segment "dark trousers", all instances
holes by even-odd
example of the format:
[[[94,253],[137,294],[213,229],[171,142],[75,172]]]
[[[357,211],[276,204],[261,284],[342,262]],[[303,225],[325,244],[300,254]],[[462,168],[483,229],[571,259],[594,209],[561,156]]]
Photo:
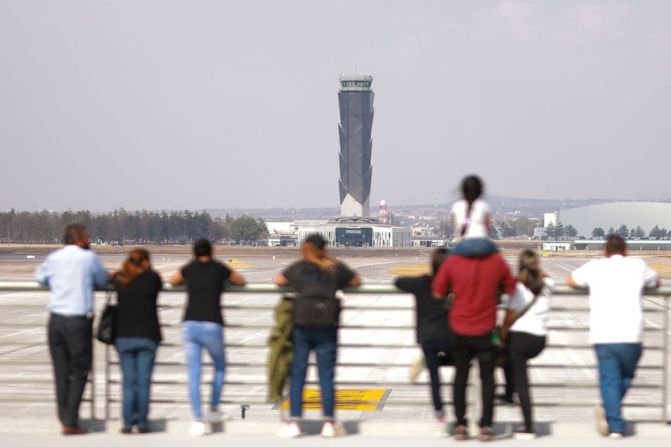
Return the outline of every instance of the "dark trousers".
[[[493,419],[494,381],[494,372],[496,353],[489,334],[481,336],[466,336],[454,334],[453,339],[453,350],[456,370],[454,378],[453,397],[457,425],[467,425],[466,412],[466,391],[471,359],[476,356],[479,362],[480,376],[482,387],[482,413],[480,423],[480,427],[491,427]]]
[[[292,418],[300,418],[302,415],[303,391],[308,364],[309,352],[314,349],[316,356],[318,374],[321,392],[323,415],[325,419],[333,419],[335,407],[334,373],[335,369],[337,352],[337,328],[314,328],[295,325],[293,330],[294,356],[292,366],[290,390],[290,414]]]
[[[533,335],[529,333],[510,331],[507,344],[508,356],[508,360],[504,366],[504,370],[506,378],[506,394],[512,396],[512,389],[517,392],[524,420],[526,431],[533,431],[532,405],[527,370],[527,361],[539,355],[545,347],[546,337]]]
[[[48,325],[48,343],[54,371],[58,415],[62,425],[70,427],[77,427],[79,423],[79,409],[92,361],[92,319],[85,317],[69,317],[51,313]]]
[[[448,340],[422,342],[422,348],[430,378],[432,401],[437,418],[444,418],[443,405],[441,391],[441,384],[439,372],[439,367],[442,366],[454,365],[454,361],[451,348]]]

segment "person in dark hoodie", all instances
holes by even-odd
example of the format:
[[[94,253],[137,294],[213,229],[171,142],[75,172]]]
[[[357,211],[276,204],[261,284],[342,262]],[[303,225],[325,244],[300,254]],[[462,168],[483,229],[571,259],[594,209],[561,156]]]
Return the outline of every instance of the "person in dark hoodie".
[[[416,335],[417,343],[421,345],[424,356],[411,367],[410,380],[414,381],[422,368],[426,366],[429,372],[432,400],[440,434],[447,435],[447,423],[443,407],[439,366],[454,365],[449,342],[450,334],[448,322],[448,304],[444,301],[435,300],[432,296],[431,285],[435,275],[448,254],[448,250],[444,248],[438,248],[432,252],[431,261],[432,270],[430,275],[425,275],[417,277],[400,277],[395,280],[396,287],[400,290],[414,294],[416,305]]]

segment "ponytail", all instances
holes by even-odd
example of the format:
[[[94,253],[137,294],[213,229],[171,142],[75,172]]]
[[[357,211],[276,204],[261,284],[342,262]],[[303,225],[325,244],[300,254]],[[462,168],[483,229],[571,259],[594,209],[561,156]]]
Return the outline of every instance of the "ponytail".
[[[468,227],[473,204],[483,193],[483,184],[480,178],[475,175],[470,175],[463,179],[461,187],[463,197],[468,204],[464,224],[461,229],[461,236],[464,236]]]
[[[521,251],[519,258],[519,267],[518,280],[535,295],[539,294],[545,285],[542,272],[540,268],[539,258],[535,252],[529,249]]]

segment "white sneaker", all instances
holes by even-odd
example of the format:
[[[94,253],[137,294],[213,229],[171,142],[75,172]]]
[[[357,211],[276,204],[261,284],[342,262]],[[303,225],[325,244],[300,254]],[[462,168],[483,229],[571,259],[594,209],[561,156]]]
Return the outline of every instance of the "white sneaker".
[[[205,423],[201,421],[193,421],[190,426],[189,430],[189,434],[193,436],[200,436],[204,435],[207,431],[207,427]]]
[[[611,432],[608,436],[609,438],[614,439],[619,439],[623,438],[623,434],[618,432]]]
[[[513,434],[514,439],[523,440],[531,440],[535,439],[538,435],[533,431],[529,431],[522,430],[518,431],[515,431]]]
[[[449,426],[447,421],[437,421],[434,434],[438,437],[448,437],[449,435]]]
[[[605,410],[602,405],[598,404],[594,406],[594,412],[596,420],[597,429],[598,433],[604,436],[608,436],[609,432],[609,429],[606,417]]]
[[[296,438],[302,435],[299,424],[300,423],[293,421],[284,424],[278,429],[277,434],[279,437],[290,438]]]
[[[222,414],[219,410],[209,410],[206,416],[207,421],[211,424],[216,424],[221,423],[223,419]]]
[[[416,359],[412,363],[408,373],[408,378],[411,383],[415,383],[418,377],[421,372],[426,366],[424,356],[421,356]]]
[[[326,438],[330,438],[344,436],[346,433],[344,429],[340,424],[335,422],[328,421],[323,424],[321,432],[321,436]]]

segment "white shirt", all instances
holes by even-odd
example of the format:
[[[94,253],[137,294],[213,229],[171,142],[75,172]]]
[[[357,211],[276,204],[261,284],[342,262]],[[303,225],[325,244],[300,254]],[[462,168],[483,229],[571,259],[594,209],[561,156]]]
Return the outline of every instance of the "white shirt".
[[[610,257],[592,260],[574,271],[571,275],[573,279],[578,285],[589,288],[590,320],[590,332],[589,339],[591,343],[642,343],[643,328],[642,288],[654,286],[658,279],[658,274],[647,266],[642,259],[614,255]]]
[[[539,294],[534,305],[530,308],[518,319],[514,323],[509,330],[516,332],[523,332],[542,337],[546,336],[548,332],[547,324],[550,308],[550,288],[554,285],[554,281],[546,277],[544,287]],[[509,297],[506,308],[518,312],[524,309],[534,298],[533,292],[520,282],[518,282],[514,293]]]
[[[458,239],[465,238],[489,238],[489,232],[486,224],[490,211],[490,207],[486,202],[480,199],[476,199],[472,204],[470,216],[467,218],[468,204],[467,200],[461,199],[454,203],[451,208],[451,214],[454,224],[455,237]],[[467,225],[465,234],[461,236],[462,228]]]

